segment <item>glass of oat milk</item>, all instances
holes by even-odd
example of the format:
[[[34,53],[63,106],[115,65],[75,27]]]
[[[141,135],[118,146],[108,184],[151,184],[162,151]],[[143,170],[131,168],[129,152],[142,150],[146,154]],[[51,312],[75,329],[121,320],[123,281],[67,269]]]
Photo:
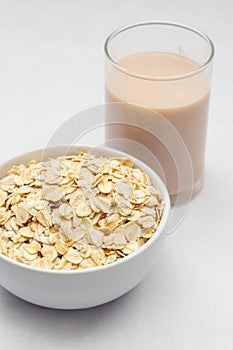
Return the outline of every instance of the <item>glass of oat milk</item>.
[[[120,117],[121,125],[116,122],[119,114],[111,112],[111,108],[106,114],[106,140],[119,140],[120,147],[122,138],[136,141],[150,150],[157,159],[163,174],[162,178],[166,184],[173,204],[187,200],[191,190],[192,196],[199,192],[203,184],[205,152],[212,65],[214,53],[214,47],[212,41],[204,34],[196,30],[180,24],[161,22],[148,22],[131,25],[113,32],[108,38],[105,44],[106,70],[106,103],[120,103],[124,107]],[[182,140],[184,147],[188,153],[192,169],[192,181],[186,181],[186,165],[182,163],[182,152],[178,151],[176,143],[177,135]],[[159,172],[154,163],[149,165]],[[177,153],[175,157],[181,159],[174,159],[173,154]],[[140,151],[135,156],[140,157]],[[129,152],[134,150],[124,149]]]

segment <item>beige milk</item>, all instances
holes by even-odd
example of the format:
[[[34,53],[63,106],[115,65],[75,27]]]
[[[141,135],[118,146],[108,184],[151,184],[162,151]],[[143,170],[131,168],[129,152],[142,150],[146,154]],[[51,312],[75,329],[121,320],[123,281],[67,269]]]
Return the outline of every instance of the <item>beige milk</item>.
[[[148,112],[148,122],[154,134],[159,127],[159,123],[151,123],[151,119],[152,111],[158,112],[170,122],[176,129],[184,141],[190,154],[193,170],[193,180],[194,192],[201,188],[204,168],[204,160],[209,98],[209,78],[204,71],[198,73],[181,79],[169,79],[164,81],[164,77],[177,76],[187,74],[198,69],[199,65],[195,62],[182,56],[164,53],[144,53],[128,56],[117,63],[128,70],[132,75],[127,74],[115,68],[111,68],[107,71],[106,84],[106,102],[114,102],[129,103],[136,106],[130,108],[131,119],[135,114],[135,121],[141,113],[139,106],[145,108]],[[137,131],[132,127],[121,128],[116,126],[107,129],[106,136],[107,140],[123,136],[141,143],[150,149],[157,157],[162,167],[165,174],[165,179],[170,195],[175,195],[179,192],[186,191],[185,184],[178,185],[178,181],[179,173],[186,170],[181,168],[177,171],[175,163],[172,155],[160,141],[143,130]],[[156,80],[146,79],[140,78],[133,76],[134,73],[156,78]],[[144,123],[147,123],[147,114],[144,109],[143,114]],[[159,77],[163,78],[159,81]]]

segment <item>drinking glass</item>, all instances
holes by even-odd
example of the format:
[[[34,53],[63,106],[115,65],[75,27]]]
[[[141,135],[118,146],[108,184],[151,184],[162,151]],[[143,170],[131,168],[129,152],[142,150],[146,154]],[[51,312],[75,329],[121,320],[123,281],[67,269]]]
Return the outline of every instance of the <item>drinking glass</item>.
[[[201,188],[203,183],[206,140],[212,64],[214,53],[214,45],[208,36],[197,30],[180,24],[167,22],[147,22],[130,25],[120,29],[110,34],[105,43],[106,81],[106,103],[121,104],[121,113],[114,113],[113,108],[106,109],[106,140],[120,140],[113,145],[142,159],[140,152],[135,153],[135,147],[124,149],[122,139],[132,140],[146,147],[156,158],[159,162],[145,161],[158,172],[166,184],[173,204],[178,201],[180,202],[188,200],[190,192],[193,197]],[[183,154],[188,154],[193,173],[187,174],[187,163]],[[179,148],[182,142],[183,148]]]

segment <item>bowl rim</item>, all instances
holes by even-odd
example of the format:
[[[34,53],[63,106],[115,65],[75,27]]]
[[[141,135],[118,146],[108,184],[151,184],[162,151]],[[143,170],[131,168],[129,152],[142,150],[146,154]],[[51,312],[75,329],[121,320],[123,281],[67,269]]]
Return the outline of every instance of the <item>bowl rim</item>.
[[[148,241],[132,253],[118,260],[107,265],[98,266],[84,269],[70,270],[56,270],[33,267],[20,262],[16,260],[10,258],[4,255],[0,251],[0,262],[2,258],[2,260],[17,267],[25,269],[37,273],[61,275],[74,275],[95,273],[104,271],[109,269],[116,268],[120,265],[126,263],[140,255],[158,240],[158,239],[162,234],[166,227],[169,218],[171,206],[170,199],[166,186],[154,170],[142,161],[131,155],[113,148],[109,147],[104,147],[94,146],[84,144],[80,145],[64,145],[54,146],[36,149],[18,155],[0,164],[0,169],[5,166],[11,162],[17,162],[17,159],[28,156],[31,154],[38,152],[50,151],[62,149],[71,149],[94,150],[106,152],[111,153],[108,155],[102,155],[107,157],[110,156],[129,158],[133,161],[136,166],[140,168],[147,173],[148,173],[152,183],[156,182],[157,185],[160,192],[163,197],[164,209],[162,218],[157,230]],[[152,179],[150,174],[153,174],[153,179]]]

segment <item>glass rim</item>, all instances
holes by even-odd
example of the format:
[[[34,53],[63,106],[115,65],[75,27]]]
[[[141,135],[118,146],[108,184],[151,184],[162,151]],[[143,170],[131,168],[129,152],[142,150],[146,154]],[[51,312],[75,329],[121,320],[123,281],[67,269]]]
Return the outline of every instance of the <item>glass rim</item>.
[[[116,69],[129,76],[140,79],[144,80],[157,81],[168,81],[184,79],[195,75],[199,73],[209,66],[214,56],[215,50],[214,45],[211,39],[207,35],[200,31],[191,27],[181,24],[175,22],[165,21],[149,21],[147,22],[140,22],[128,25],[120,28],[112,32],[107,38],[104,45],[104,49],[105,55],[108,60]],[[125,31],[138,27],[149,26],[153,25],[158,25],[175,27],[187,30],[192,32],[196,34],[202,38],[209,46],[210,50],[210,54],[207,60],[197,68],[187,73],[179,75],[165,76],[155,76],[145,75],[137,73],[132,72],[118,64],[113,58],[110,54],[108,47],[111,41],[117,36]]]

